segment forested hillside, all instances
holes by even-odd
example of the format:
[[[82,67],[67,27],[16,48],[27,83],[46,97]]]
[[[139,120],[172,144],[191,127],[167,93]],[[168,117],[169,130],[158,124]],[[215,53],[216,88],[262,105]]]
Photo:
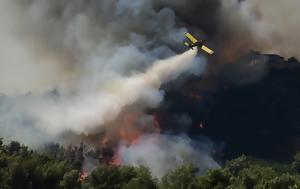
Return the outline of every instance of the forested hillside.
[[[81,161],[70,158],[76,156],[70,151],[76,151],[60,147],[61,157],[55,157],[46,150],[43,152],[34,152],[19,143],[14,141],[6,145],[3,144],[1,139],[0,148],[0,188],[3,189],[97,189],[227,189],[250,189],[254,188],[265,189],[295,189],[300,187],[300,155],[296,155],[294,161],[289,164],[278,163],[259,160],[243,156],[227,162],[223,168],[209,171],[206,175],[198,175],[197,169],[191,165],[187,165],[181,166],[165,175],[161,178],[155,178],[146,167],[141,167],[105,165],[101,165],[92,171],[90,174],[83,176],[81,170],[80,163]],[[76,148],[78,152],[80,148]]]

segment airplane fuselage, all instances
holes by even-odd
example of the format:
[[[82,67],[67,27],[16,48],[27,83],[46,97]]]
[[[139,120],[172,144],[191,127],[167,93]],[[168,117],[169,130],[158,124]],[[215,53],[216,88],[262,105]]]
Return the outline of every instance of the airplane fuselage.
[[[203,42],[201,41],[199,41],[193,44],[190,44],[190,48],[193,49],[193,47],[197,47],[201,48],[203,46]]]

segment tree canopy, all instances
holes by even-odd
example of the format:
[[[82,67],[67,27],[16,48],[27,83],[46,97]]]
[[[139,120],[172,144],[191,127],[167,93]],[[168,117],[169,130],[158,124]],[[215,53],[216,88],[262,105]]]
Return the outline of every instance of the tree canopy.
[[[83,151],[79,148],[66,149],[59,146],[48,146],[49,149],[42,152],[35,152],[30,150],[25,146],[15,141],[13,141],[5,146],[0,138],[0,188],[3,189],[295,189],[300,187],[299,162],[299,154],[295,154],[295,160],[291,163],[280,163],[257,159],[244,156],[226,162],[223,168],[208,171],[206,175],[199,175],[197,168],[192,165],[182,165],[171,171],[159,179],[152,175],[149,169],[145,167],[101,165],[95,169],[84,179],[80,178],[83,155],[77,151]]]

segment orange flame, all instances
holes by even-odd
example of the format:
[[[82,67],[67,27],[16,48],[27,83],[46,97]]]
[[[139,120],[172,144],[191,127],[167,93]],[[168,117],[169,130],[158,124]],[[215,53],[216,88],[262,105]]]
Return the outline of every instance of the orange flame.
[[[108,136],[104,135],[101,141],[101,145],[103,146],[107,146],[109,141],[109,140]]]
[[[201,122],[198,127],[202,129],[204,129],[204,125],[203,122]]]
[[[140,118],[141,114],[138,112],[126,112],[120,119],[120,126],[117,131],[118,137],[119,135],[119,140],[129,146],[130,145],[135,145],[139,143],[142,136],[150,131],[153,132],[160,132],[160,125],[159,118],[157,113],[152,114],[152,124],[151,124],[153,128],[149,127],[140,122]],[[113,157],[105,163],[108,165],[122,165],[123,161],[122,157],[117,153],[114,153]],[[100,142],[101,146],[105,147],[109,147],[111,142],[110,135],[105,134],[107,135],[104,135]]]
[[[159,133],[161,129],[160,126],[159,117],[157,113],[154,113],[153,116],[153,124],[155,128]]]
[[[122,141],[124,141],[130,145],[130,144],[137,143],[139,139],[142,135],[142,131],[141,128],[138,127],[137,122],[139,115],[138,113],[129,113],[125,115],[122,122],[122,125],[119,130],[119,134]]]
[[[123,161],[122,162],[122,158],[117,152],[112,159],[110,163],[112,165],[122,165]]]
[[[82,171],[81,173],[80,171],[79,179],[82,183],[88,176],[88,173],[84,171]]]
[[[189,99],[190,98],[194,100],[199,101],[203,100],[203,98],[200,94],[196,93],[190,93],[189,95]]]

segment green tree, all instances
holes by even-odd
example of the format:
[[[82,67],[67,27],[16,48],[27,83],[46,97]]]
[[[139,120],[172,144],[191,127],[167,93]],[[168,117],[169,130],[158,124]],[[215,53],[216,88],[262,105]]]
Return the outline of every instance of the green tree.
[[[21,144],[19,142],[15,141],[11,141],[11,142],[8,146],[7,148],[10,155],[11,154],[15,154],[19,152],[21,148]]]
[[[123,183],[122,189],[156,189],[157,187],[157,182],[156,180],[152,178],[151,173],[148,168],[142,167],[136,167],[135,170],[136,174],[134,178],[130,179],[128,183],[124,184]]]
[[[215,169],[217,170],[212,170],[208,172],[205,176],[201,177],[199,177],[197,186],[201,189],[224,189],[231,185],[232,177],[231,173],[227,170],[229,169]]]
[[[64,161],[59,161],[44,155],[42,155],[36,152],[28,151],[27,147],[13,141],[7,145],[3,145],[3,150],[0,151],[0,188],[6,189],[50,189],[71,188],[66,184],[70,184],[68,177],[68,173],[73,176],[74,181],[79,175],[69,173],[72,171],[72,166]]]
[[[63,179],[60,183],[60,185],[59,183],[60,188],[65,189],[80,189],[81,187],[81,183],[78,177],[79,173],[77,170],[71,170],[73,171],[66,172],[63,177]]]
[[[294,161],[292,162],[292,166],[299,174],[300,172],[300,152],[299,152],[297,153],[296,153],[294,157]]]
[[[198,171],[198,169],[191,165],[185,165],[180,167],[166,174],[161,180],[160,187],[158,188],[163,189],[196,189],[197,187],[197,179],[196,174]]]
[[[236,185],[238,186],[242,186],[246,189],[251,189],[258,185],[259,186],[263,187],[265,183],[276,177],[277,177],[277,173],[270,167],[263,167],[259,165],[251,165],[250,167],[240,171],[239,175],[236,179]]]
[[[136,188],[141,189],[153,189],[157,188],[155,180],[151,176],[150,172],[147,168],[141,167],[140,168],[129,166],[101,166],[94,170],[83,183],[83,188],[90,189],[132,189]]]
[[[226,162],[226,163],[225,167],[229,169],[229,170],[232,174],[236,175],[242,170],[245,168],[249,167],[250,165],[249,161],[248,160],[247,156],[243,155],[237,158]]]
[[[3,138],[0,138],[0,148],[2,148],[3,144]]]
[[[273,178],[271,181],[269,181],[266,188],[275,189],[296,189],[300,188],[300,180],[298,174],[297,176],[295,175],[285,174],[278,177]]]

